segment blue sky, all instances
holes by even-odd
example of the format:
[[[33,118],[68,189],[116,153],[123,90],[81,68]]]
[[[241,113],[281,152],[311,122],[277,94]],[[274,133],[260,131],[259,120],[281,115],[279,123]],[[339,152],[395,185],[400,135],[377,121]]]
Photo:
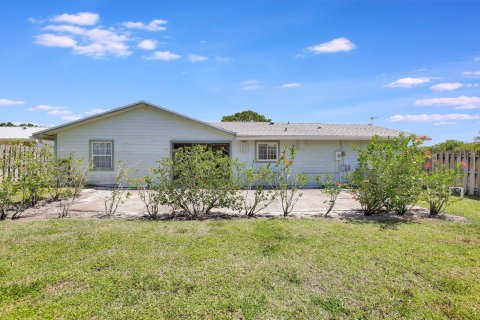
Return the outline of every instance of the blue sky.
[[[480,2],[444,1],[364,2],[358,1],[114,1],[0,1],[0,121],[29,122],[44,125],[54,125],[140,100],[146,100],[187,115],[208,121],[220,120],[221,116],[250,108],[278,121],[341,123],[368,123],[374,115],[376,124],[430,136],[433,144],[448,139],[472,140],[480,128]]]

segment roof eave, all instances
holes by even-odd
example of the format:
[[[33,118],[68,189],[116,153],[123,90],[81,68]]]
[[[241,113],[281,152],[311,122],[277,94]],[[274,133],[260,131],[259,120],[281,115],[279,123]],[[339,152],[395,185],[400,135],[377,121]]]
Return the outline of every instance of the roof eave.
[[[146,105],[171,114],[180,117],[190,120],[221,131],[234,135],[236,135],[236,132],[216,126],[206,122],[192,118],[190,117],[165,108],[156,105],[142,100],[137,102],[130,104],[117,108],[101,113],[90,116],[77,120],[73,121],[51,128],[37,132],[32,136],[36,138],[45,137],[53,137],[58,131],[63,130],[69,127],[80,125],[84,124],[85,122],[94,121],[99,119],[108,117],[116,113],[129,110],[130,108],[139,107],[142,105]]]
[[[34,142],[38,140],[34,138],[0,138],[1,143],[2,142],[13,141],[19,141],[23,142],[28,141]]]
[[[371,140],[373,136],[367,136],[345,135],[243,135],[237,134],[236,140],[330,140],[328,141],[335,140],[355,140],[362,141]],[[391,138],[396,136],[380,136],[381,138],[386,139]]]

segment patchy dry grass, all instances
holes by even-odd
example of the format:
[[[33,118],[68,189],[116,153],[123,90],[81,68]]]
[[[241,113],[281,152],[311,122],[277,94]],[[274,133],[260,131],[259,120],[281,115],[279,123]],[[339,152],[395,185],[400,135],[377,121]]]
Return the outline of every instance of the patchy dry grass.
[[[205,318],[289,319],[294,318],[478,318],[480,310],[480,200],[468,199],[451,205],[449,212],[471,218],[473,223],[459,223],[436,220],[408,222],[342,221],[331,219],[262,219],[222,221],[164,221],[65,220],[5,221],[0,224],[0,319],[34,318],[62,318],[66,319]]]

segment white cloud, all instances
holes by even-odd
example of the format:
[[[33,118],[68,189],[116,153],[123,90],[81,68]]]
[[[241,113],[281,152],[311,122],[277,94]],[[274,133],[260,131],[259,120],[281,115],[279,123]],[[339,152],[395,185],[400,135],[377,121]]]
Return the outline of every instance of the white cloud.
[[[395,115],[389,118],[390,121],[395,122],[403,121],[424,122],[437,122],[448,121],[463,120],[467,120],[480,119],[480,115],[462,114],[419,114],[415,115]]]
[[[233,61],[231,58],[222,56],[215,56],[215,60],[220,63],[227,63]]]
[[[252,90],[259,89],[260,87],[260,82],[256,80],[246,80],[241,83],[242,87],[242,90]]]
[[[62,120],[70,121],[73,121],[81,119],[83,117],[76,115],[67,115],[60,117]]]
[[[35,37],[35,43],[39,45],[45,46],[60,47],[75,47],[77,43],[72,37],[63,35],[47,34],[41,34],[36,36]]]
[[[284,83],[286,84],[282,84],[281,87],[284,88],[294,88],[299,87],[302,85],[299,83]]]
[[[63,24],[57,25],[47,25],[42,29],[53,33],[45,33],[35,36],[35,43],[42,46],[63,47],[68,47],[72,48],[73,53],[88,56],[95,58],[101,58],[109,55],[119,57],[127,56],[131,54],[130,48],[127,43],[131,40],[129,32],[122,32],[111,28],[107,29],[102,27],[93,27],[89,28],[85,22],[82,27],[74,25]]]
[[[54,109],[47,112],[48,114],[60,117],[72,115],[73,112],[69,110],[65,109],[66,110]]]
[[[449,83],[440,83],[436,85],[431,86],[430,89],[434,91],[452,91],[463,87],[464,85],[463,83],[455,82],[451,82]]]
[[[437,126],[452,125],[456,124],[459,122],[449,121],[441,121],[433,123],[433,125]]]
[[[37,106],[29,109],[29,111],[46,111],[47,115],[53,116],[54,117],[59,118],[62,120],[70,121],[77,120],[81,118],[81,116],[79,115],[74,114],[68,107],[63,106],[41,105],[37,105]]]
[[[35,24],[42,23],[46,20],[42,19],[39,19],[31,17],[30,17],[26,20],[30,23]]]
[[[74,53],[99,58],[109,55],[120,57],[130,55],[131,51],[126,43],[129,39],[127,34],[121,34],[114,31],[101,28],[93,28],[95,29],[86,30],[84,37],[85,45],[78,45],[74,47]]]
[[[24,104],[24,102],[20,100],[10,99],[0,99],[0,107],[3,106],[9,106],[20,105]]]
[[[96,109],[89,110],[85,112],[84,113],[84,114],[90,116],[102,113],[107,111],[109,110],[105,109],[98,108]]]
[[[208,57],[195,54],[190,54],[188,57],[188,61],[191,62],[195,63],[196,62],[201,62],[205,61],[209,59]]]
[[[43,28],[43,30],[45,30],[58,32],[73,33],[71,34],[81,35],[85,33],[86,29],[81,27],[69,25],[49,25]]]
[[[147,50],[154,50],[157,46],[157,41],[155,40],[150,39],[147,39],[140,41],[137,46],[142,49]]]
[[[254,85],[259,84],[259,81],[257,80],[248,80],[244,81],[240,84],[245,85]]]
[[[344,52],[353,50],[353,49],[357,46],[348,39],[346,38],[341,37],[343,38],[337,38],[330,41],[312,46],[307,48],[307,50],[314,53],[315,54],[323,54],[339,52]]]
[[[51,21],[59,23],[65,23],[85,26],[89,26],[97,24],[99,20],[99,16],[97,13],[87,12],[79,12],[81,13],[73,14],[64,14],[58,15],[52,18]]]
[[[129,56],[132,52],[129,43],[137,40],[131,36],[131,31],[124,28],[96,26],[99,20],[99,14],[88,12],[82,12],[77,14],[64,14],[53,17],[48,21],[60,24],[50,24],[42,28],[43,33],[35,36],[35,43],[42,46],[59,47],[71,47],[74,54],[84,55],[95,58],[103,58],[108,56],[121,57]],[[135,29],[155,31],[165,30],[166,20],[154,19],[147,24],[142,22],[123,22],[122,25],[129,29]],[[137,43],[136,47],[145,50],[155,50],[159,43],[155,40],[151,39],[145,39]],[[181,58],[179,55],[170,56],[160,53],[147,58],[151,59],[170,60]],[[44,21],[32,19],[30,20],[40,23],[44,23]]]
[[[81,118],[81,116],[73,114],[73,112],[72,111],[67,109],[63,110],[55,109],[57,110],[51,110],[47,112],[47,114],[62,119],[62,120],[71,121],[77,120]]]
[[[167,61],[180,59],[182,56],[171,52],[169,51],[155,51],[153,55],[145,58],[145,59],[150,60],[160,60]]]
[[[123,22],[122,25],[127,28],[130,29],[136,29],[152,31],[161,31],[166,30],[166,27],[165,27],[161,25],[167,24],[167,20],[155,19],[150,22],[150,23],[146,24],[142,22]]]
[[[442,98],[420,99],[415,101],[415,105],[426,106],[455,106],[455,109],[473,109],[480,108],[480,97],[457,96],[459,97],[446,98]]]
[[[462,72],[462,73],[464,76],[473,77],[475,78],[480,77],[480,71],[465,71],[467,72]]]
[[[242,90],[255,90],[260,88],[260,86],[258,85],[248,85],[250,86],[246,86],[242,87]]]
[[[74,53],[89,56],[96,58],[101,58],[108,55],[111,55],[119,57],[126,56],[132,54],[126,42],[130,40],[127,34],[121,34],[114,31],[101,28],[85,29],[79,27],[63,25],[57,26],[48,26],[44,29],[54,31],[70,33],[79,37],[76,39],[70,35],[46,34],[37,35],[35,43],[43,46],[64,47],[71,47]]]
[[[36,105],[38,106],[29,109],[29,111],[42,111],[59,110],[64,110],[69,108],[62,106],[40,105]]]
[[[427,83],[432,79],[428,77],[421,77],[417,78],[411,77],[405,77],[407,78],[402,78],[388,84],[384,86],[390,88],[397,88],[399,87],[404,88],[408,88],[419,85],[425,83]]]

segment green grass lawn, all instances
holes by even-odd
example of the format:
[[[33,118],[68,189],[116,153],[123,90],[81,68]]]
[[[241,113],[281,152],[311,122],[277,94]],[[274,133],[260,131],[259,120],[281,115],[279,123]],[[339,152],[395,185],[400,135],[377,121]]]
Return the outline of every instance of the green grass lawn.
[[[170,221],[166,222],[99,220],[4,221],[0,223],[0,318],[128,319],[229,318],[265,319],[373,318],[447,318],[478,319],[480,314],[480,200],[468,199],[455,203],[448,211],[473,219],[473,223],[458,223],[442,221],[425,221],[405,223],[390,223],[355,221],[346,222],[330,219],[262,219],[219,221]]]

